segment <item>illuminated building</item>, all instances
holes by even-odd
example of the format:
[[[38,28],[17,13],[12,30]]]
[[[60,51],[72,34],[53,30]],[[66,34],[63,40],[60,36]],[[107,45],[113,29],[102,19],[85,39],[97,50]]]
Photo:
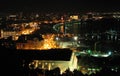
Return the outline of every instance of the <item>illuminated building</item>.
[[[72,70],[77,69],[77,59],[73,51],[69,49],[51,49],[49,50],[40,50],[42,51],[36,50],[17,50],[22,54],[20,55],[24,55],[22,57],[26,59],[29,58],[27,59],[32,59],[33,61],[28,64],[30,69],[35,69],[37,68],[47,70],[51,70],[59,67],[61,71],[62,74],[66,69],[68,69],[69,67],[70,71],[74,71]],[[29,56],[26,56],[28,52]]]
[[[11,36],[13,37],[13,40],[16,40],[16,32],[14,31],[5,31],[1,30],[0,35],[1,35],[0,38],[7,38]]]
[[[69,19],[73,19],[78,20],[79,19],[78,15],[73,15],[69,17],[71,18]]]

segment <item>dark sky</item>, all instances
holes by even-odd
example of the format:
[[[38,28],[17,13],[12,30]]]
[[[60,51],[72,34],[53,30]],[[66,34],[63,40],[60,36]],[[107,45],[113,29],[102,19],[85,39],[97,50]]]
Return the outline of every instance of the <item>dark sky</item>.
[[[37,10],[35,9],[44,10],[55,10],[55,11],[59,10],[63,11],[61,10],[72,10],[70,11],[76,10],[91,11],[119,11],[120,9],[120,0],[0,0],[0,9],[1,11],[6,10]]]

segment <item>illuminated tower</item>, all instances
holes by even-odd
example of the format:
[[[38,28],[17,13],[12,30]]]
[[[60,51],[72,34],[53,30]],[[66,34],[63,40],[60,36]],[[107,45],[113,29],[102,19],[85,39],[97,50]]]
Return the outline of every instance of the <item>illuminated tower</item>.
[[[65,33],[65,25],[63,15],[61,18],[62,27],[61,25],[61,30],[60,30],[64,35]]]

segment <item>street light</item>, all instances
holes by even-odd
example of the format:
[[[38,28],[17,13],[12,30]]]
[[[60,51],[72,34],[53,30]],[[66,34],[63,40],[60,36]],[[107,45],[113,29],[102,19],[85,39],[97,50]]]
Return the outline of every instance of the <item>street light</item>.
[[[78,39],[78,37],[76,36],[74,36],[74,40],[77,41]]]

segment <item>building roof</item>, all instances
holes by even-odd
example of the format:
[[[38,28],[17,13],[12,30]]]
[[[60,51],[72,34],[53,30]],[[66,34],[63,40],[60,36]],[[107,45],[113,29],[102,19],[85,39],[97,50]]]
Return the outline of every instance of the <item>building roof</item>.
[[[18,56],[24,59],[28,59],[37,60],[50,60],[63,61],[69,61],[72,55],[72,50],[68,49],[51,49],[49,50],[18,50],[17,52]]]

